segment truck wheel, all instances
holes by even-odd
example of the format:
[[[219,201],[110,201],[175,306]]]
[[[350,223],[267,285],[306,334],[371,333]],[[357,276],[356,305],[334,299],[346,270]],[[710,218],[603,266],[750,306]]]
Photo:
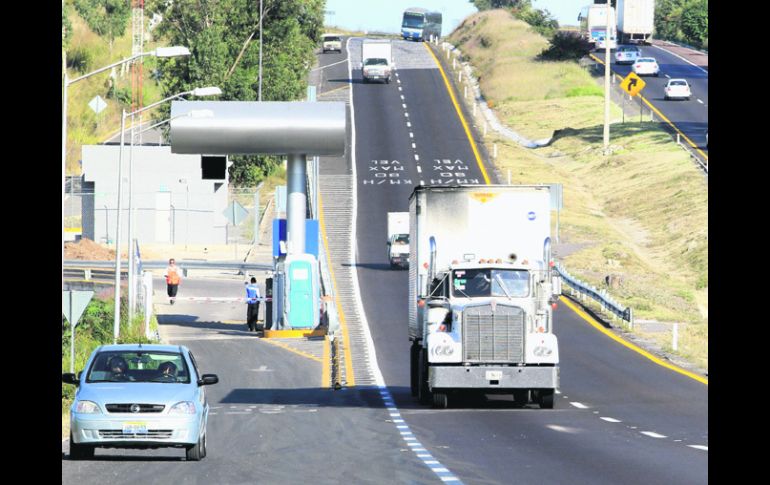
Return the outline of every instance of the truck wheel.
[[[418,396],[419,362],[419,358],[420,346],[413,342],[410,349],[410,373],[411,395],[414,397]]]
[[[539,404],[542,409],[553,409],[554,403],[554,389],[549,389],[545,390],[538,390],[538,400]]]
[[[444,409],[448,408],[448,394],[445,392],[433,392],[433,407],[435,408]]]
[[[431,393],[428,384],[428,364],[427,353],[425,349],[421,349],[419,359],[418,391],[418,397],[420,404],[431,404]]]

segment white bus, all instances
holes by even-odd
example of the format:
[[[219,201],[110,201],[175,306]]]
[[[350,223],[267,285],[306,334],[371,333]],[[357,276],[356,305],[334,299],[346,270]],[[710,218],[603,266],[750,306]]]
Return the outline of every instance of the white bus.
[[[431,36],[438,38],[441,36],[442,24],[442,14],[439,12],[432,12],[422,8],[410,8],[404,11],[402,22],[401,35],[406,40],[411,39],[417,41],[421,41],[430,40]]]
[[[585,39],[594,44],[599,37],[613,39],[617,39],[617,29],[615,17],[615,8],[609,7],[610,21],[610,27],[611,31],[609,36],[606,35],[607,17],[607,8],[606,4],[592,4],[582,8],[578,18],[581,34]]]

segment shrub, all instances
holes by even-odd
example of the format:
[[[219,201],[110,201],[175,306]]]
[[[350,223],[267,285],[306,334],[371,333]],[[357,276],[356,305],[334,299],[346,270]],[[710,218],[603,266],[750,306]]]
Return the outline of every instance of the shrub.
[[[576,61],[587,55],[591,50],[591,44],[577,33],[573,31],[559,31],[550,39],[550,46],[542,51],[538,56],[538,60],[547,60],[551,61],[568,60]]]

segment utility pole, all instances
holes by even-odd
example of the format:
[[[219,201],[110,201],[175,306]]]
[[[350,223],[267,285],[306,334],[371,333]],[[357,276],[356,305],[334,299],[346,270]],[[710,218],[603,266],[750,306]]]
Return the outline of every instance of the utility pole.
[[[609,127],[610,107],[610,78],[611,74],[610,69],[610,44],[611,38],[610,5],[610,1],[608,0],[606,6],[606,20],[605,43],[605,85],[604,89],[605,93],[605,110],[603,136],[603,150],[605,155],[609,155],[609,147],[610,131]]]

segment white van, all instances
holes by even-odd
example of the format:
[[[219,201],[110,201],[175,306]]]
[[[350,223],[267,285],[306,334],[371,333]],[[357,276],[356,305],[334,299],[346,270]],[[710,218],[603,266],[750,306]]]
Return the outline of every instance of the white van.
[[[341,52],[342,42],[342,38],[340,34],[324,34],[322,37],[323,53],[330,51],[334,51]]]

